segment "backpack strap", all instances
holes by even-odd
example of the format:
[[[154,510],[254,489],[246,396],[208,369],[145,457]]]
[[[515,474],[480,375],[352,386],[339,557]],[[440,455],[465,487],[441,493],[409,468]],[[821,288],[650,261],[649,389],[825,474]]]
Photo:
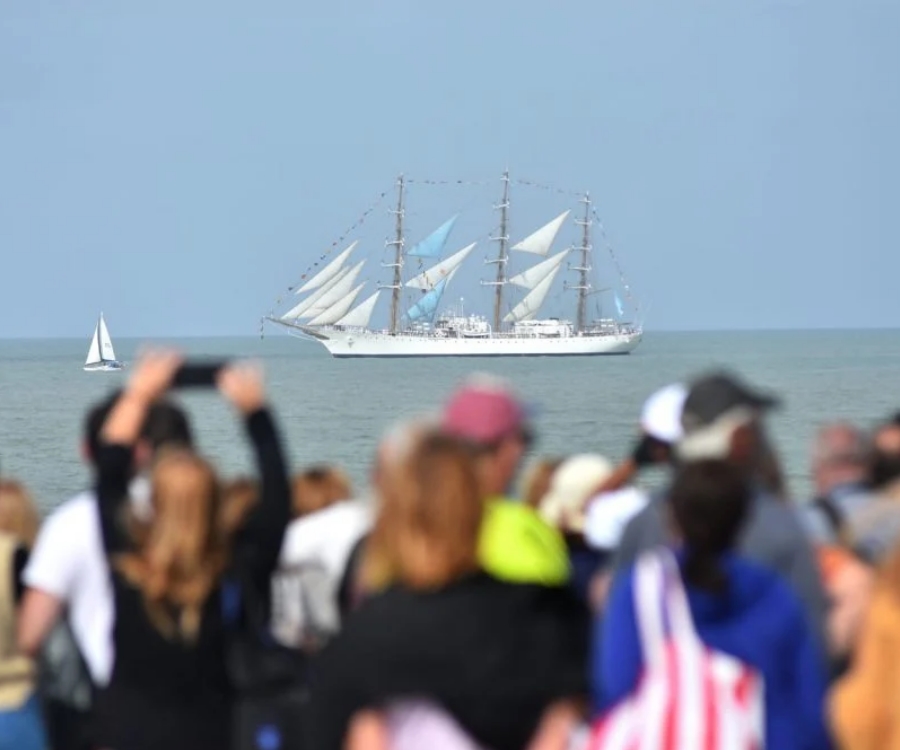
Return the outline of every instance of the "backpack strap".
[[[668,548],[660,548],[640,556],[635,567],[634,593],[636,617],[644,659],[648,667],[659,664],[664,657],[663,649],[668,638],[677,639],[681,645],[696,653],[702,644],[696,631],[677,561]]]
[[[669,549],[661,549],[658,554],[662,570],[664,606],[672,637],[682,639],[684,643],[691,642],[698,645],[700,641],[695,628],[681,574],[677,561]]]
[[[645,664],[649,666],[659,664],[664,657],[663,650],[665,639],[665,627],[663,615],[662,584],[662,570],[658,559],[654,553],[647,553],[640,556],[635,564],[633,585],[634,605],[641,646]]]
[[[818,497],[813,500],[813,504],[825,517],[838,542],[843,545],[848,544],[848,535],[844,519],[843,514],[838,506],[830,496],[825,495]]]

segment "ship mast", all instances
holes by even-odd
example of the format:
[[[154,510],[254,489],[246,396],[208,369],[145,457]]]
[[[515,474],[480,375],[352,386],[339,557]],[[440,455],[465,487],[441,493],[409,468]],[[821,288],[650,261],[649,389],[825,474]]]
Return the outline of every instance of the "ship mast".
[[[496,259],[485,261],[489,264],[497,263],[497,273],[495,282],[485,282],[496,287],[495,292],[493,323],[493,332],[500,333],[502,305],[503,288],[507,282],[506,277],[506,266],[508,259],[508,219],[509,197],[509,173],[506,169],[502,178],[504,184],[502,202],[493,208],[500,211],[500,223],[499,236],[489,238],[498,243],[498,254]]]
[[[588,274],[591,270],[590,261],[592,246],[591,248],[591,204],[589,193],[585,193],[581,201],[585,206],[584,220],[574,222],[583,228],[582,245],[577,249],[581,251],[581,265],[571,269],[579,272],[579,284],[575,287],[578,291],[578,296],[576,322],[576,331],[581,332],[585,329],[587,297],[590,290]]]
[[[386,246],[394,246],[394,263],[384,265],[393,268],[392,292],[390,312],[390,333],[397,334],[399,325],[399,308],[401,291],[404,238],[404,178],[402,174],[397,179],[398,196],[397,209],[389,212],[396,216],[396,229],[395,240],[386,242]]]

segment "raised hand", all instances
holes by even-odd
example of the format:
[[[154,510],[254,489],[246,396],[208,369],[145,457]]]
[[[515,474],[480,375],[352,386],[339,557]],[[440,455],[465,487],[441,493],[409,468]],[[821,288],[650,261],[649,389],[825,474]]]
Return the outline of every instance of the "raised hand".
[[[183,357],[180,353],[170,350],[149,350],[141,355],[130,379],[127,390],[132,394],[148,402],[152,402],[159,398],[170,387],[175,374],[183,362]]]
[[[263,377],[262,367],[257,363],[244,362],[229,365],[221,370],[217,379],[217,384],[220,392],[244,414],[250,414],[264,406],[266,398]]]

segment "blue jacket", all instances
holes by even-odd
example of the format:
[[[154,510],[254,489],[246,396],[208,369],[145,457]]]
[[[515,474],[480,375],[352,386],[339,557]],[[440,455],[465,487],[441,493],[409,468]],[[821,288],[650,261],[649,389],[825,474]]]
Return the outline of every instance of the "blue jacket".
[[[728,590],[722,594],[713,594],[688,587],[687,592],[694,623],[701,640],[709,646],[740,659],[757,669],[764,679],[767,750],[818,750],[831,747],[825,723],[826,677],[821,649],[797,596],[777,574],[758,564],[730,554],[721,560],[728,578]],[[613,584],[602,621],[596,621],[594,639],[599,647],[592,658],[591,674],[594,706],[598,713],[627,696],[637,686],[643,663],[633,600],[633,567],[619,573]]]
[[[824,644],[826,637],[826,620],[828,604],[813,549],[795,508],[766,492],[758,490],[754,495],[751,511],[738,541],[737,552],[753,561],[767,566],[782,576],[799,598],[820,642]],[[619,571],[634,563],[640,553],[669,542],[671,538],[667,517],[665,496],[667,492],[663,491],[654,496],[645,508],[630,521],[624,532],[617,550],[614,566]]]

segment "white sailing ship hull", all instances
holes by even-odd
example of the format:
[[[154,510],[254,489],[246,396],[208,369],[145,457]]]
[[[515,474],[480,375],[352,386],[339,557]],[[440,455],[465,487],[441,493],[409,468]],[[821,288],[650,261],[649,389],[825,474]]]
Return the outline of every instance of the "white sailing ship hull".
[[[444,337],[403,334],[391,335],[385,332],[300,329],[299,334],[304,338],[313,339],[322,345],[336,358],[390,358],[435,357],[588,356],[628,354],[638,346],[642,337],[641,332],[592,335],[575,335],[563,338],[502,336],[490,337]]]

